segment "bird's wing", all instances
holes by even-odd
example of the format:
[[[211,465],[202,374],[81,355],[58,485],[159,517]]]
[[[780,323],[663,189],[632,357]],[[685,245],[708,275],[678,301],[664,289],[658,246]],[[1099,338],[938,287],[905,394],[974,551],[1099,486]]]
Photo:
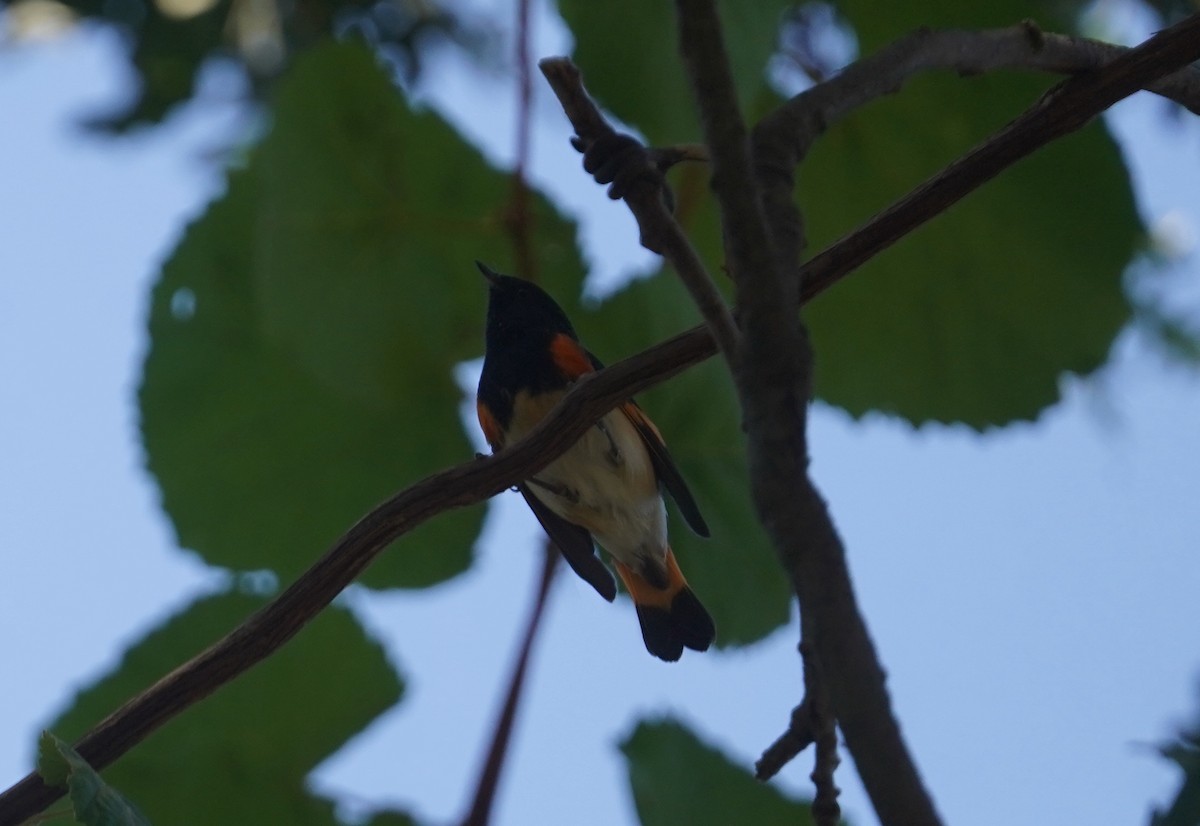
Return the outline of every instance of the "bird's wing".
[[[701,537],[710,537],[710,531],[686,483],[674,462],[659,431],[637,404],[631,400],[619,407],[638,432],[646,446],[659,481],[675,502],[686,523]],[[551,348],[556,366],[566,375],[575,378],[602,368],[603,364],[574,338],[565,334],[559,334],[552,342]]]
[[[620,409],[634,426],[646,446],[659,481],[674,500],[685,521],[696,534],[706,538],[710,536],[710,531],[684,479],[673,460],[658,429],[639,406],[631,400],[622,405]]]
[[[574,571],[608,601],[614,601],[616,594],[615,581],[610,571],[596,555],[591,535],[585,528],[571,523],[556,514],[531,491],[523,482],[518,488],[545,531]]]

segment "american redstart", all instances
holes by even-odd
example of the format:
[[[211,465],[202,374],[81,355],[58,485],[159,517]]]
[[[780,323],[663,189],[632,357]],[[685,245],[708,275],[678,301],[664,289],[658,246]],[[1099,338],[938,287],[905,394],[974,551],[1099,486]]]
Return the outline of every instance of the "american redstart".
[[[666,661],[679,660],[684,647],[703,652],[716,636],[713,621],[686,581],[669,546],[662,489],[671,495],[688,525],[701,536],[708,537],[708,527],[654,424],[632,399],[604,415],[578,442],[537,474],[517,486],[544,529],[575,572],[611,602],[617,591],[611,573],[595,554],[594,541],[608,552],[636,607],[647,651]],[[476,261],[490,285],[486,327],[486,353],[477,395],[477,414],[486,439],[495,451],[520,440],[540,422],[580,377],[603,367],[581,344],[566,314],[546,292],[529,281],[495,272]]]

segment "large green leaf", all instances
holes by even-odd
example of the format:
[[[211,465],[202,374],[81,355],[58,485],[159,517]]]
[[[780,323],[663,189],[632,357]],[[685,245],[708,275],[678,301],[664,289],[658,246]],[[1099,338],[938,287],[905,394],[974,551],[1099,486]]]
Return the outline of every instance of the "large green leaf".
[[[773,786],[757,781],[750,772],[734,763],[719,751],[704,743],[680,723],[664,720],[641,723],[620,746],[627,759],[630,784],[640,821],[644,826],[727,826],[731,824],[754,824],[758,826],[802,826],[813,822],[809,803],[788,798]]]
[[[438,117],[408,109],[384,73],[361,47],[329,46],[308,54],[281,85],[272,130],[242,170],[231,175],[228,192],[191,226],[155,286],[150,319],[151,345],[140,395],[145,450],[181,543],[214,564],[241,570],[268,568],[289,579],[309,565],[343,530],[394,490],[472,455],[457,414],[462,393],[451,378],[452,366],[481,352],[486,291],[471,259],[478,257],[502,266],[509,254],[502,221],[510,190],[507,177],[491,168]],[[371,586],[424,586],[466,569],[484,509],[454,511],[420,528],[378,561],[363,579]],[[536,199],[537,253],[542,266],[581,279],[572,226]]]
[[[1131,315],[1122,287],[1122,272],[1136,250],[1141,231],[1121,153],[1099,123],[1028,158],[880,255],[815,302],[806,313],[818,357],[816,391],[820,397],[855,414],[881,409],[912,421],[961,421],[978,428],[1034,417],[1057,400],[1063,372],[1087,373],[1104,363],[1113,339]],[[968,82],[942,76],[919,79],[895,97],[876,103],[836,127],[818,143],[800,171],[799,194],[813,249],[821,249],[982,139],[1038,97],[1048,83],[1029,77],[988,77]]]
[[[1173,741],[1160,744],[1158,748],[1161,755],[1177,765],[1184,775],[1173,801],[1164,808],[1155,807],[1151,814],[1150,826],[1195,826],[1200,823],[1200,725],[1194,724],[1180,732]]]
[[[748,477],[736,394],[724,363],[713,359],[640,396],[639,401],[659,427],[711,529],[712,539],[702,540],[688,529],[670,503],[670,537],[686,576],[715,619],[718,645],[744,644],[760,639],[788,620],[791,591],[757,519],[748,492]],[[698,322],[698,317],[683,287],[675,279],[660,276],[631,283],[596,312],[579,318],[580,335],[591,350],[603,360],[615,362]]]
[[[857,415],[879,409],[913,421],[961,421],[978,428],[1034,417],[1057,400],[1063,372],[1088,373],[1104,362],[1113,339],[1131,315],[1122,287],[1122,272],[1135,251],[1141,231],[1125,167],[1117,147],[1100,122],[1039,152],[889,249],[811,305],[806,315],[818,355],[816,391],[822,398]],[[999,74],[966,81],[944,75],[917,79],[899,93],[857,113],[821,139],[801,169],[799,190],[812,250],[820,250],[996,130],[1038,98],[1052,81],[1044,78]],[[982,5],[937,0],[917,6],[845,0],[838,5],[854,26],[866,54],[920,26],[948,28],[1005,25],[1035,15],[1047,21],[1048,5],[1017,0]],[[1060,4],[1053,12],[1065,15],[1071,10]]]
[[[136,802],[155,823],[186,823],[190,826],[280,823],[319,826],[335,825],[331,802],[311,795],[305,785],[306,774],[400,698],[402,686],[382,651],[345,609],[327,609],[281,650],[156,732],[103,772],[106,780]],[[238,594],[226,594],[201,599],[126,652],[118,668],[78,696],[72,708],[49,727],[73,740],[115,708],[179,664],[183,658],[218,639],[264,603],[264,598]]]

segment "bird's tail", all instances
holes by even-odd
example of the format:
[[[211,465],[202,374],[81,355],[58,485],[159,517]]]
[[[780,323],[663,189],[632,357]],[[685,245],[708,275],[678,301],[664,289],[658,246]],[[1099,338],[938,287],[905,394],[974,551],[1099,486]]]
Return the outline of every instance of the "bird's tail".
[[[673,552],[668,548],[666,560],[666,587],[661,589],[624,563],[616,562],[617,570],[635,604],[646,648],[653,655],[665,661],[677,661],[685,647],[698,651],[707,650],[715,638],[715,628],[712,618],[689,586],[678,566]]]

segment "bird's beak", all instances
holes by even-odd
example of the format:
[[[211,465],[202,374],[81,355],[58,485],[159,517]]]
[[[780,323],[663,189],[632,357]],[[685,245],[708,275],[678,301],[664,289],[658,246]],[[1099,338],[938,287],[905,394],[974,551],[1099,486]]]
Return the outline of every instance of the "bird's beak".
[[[490,285],[494,286],[498,285],[500,274],[496,272],[480,261],[476,260],[475,263],[482,274],[488,281]]]

